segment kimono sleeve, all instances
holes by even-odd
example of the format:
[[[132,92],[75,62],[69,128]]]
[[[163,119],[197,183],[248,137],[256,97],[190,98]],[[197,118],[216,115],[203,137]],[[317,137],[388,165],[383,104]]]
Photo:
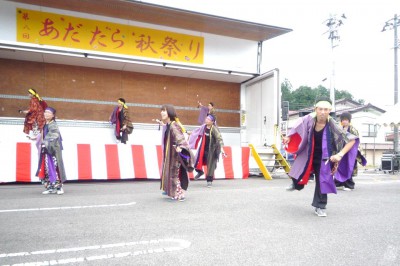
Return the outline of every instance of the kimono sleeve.
[[[57,124],[54,122],[49,125],[49,131],[46,135],[43,141],[47,150],[48,150],[50,154],[54,155],[59,147],[61,146],[59,145],[60,133]]]

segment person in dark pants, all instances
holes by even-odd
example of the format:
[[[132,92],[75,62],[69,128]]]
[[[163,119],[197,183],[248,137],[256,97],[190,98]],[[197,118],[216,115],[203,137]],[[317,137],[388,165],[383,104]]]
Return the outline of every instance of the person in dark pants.
[[[131,134],[133,130],[133,126],[129,116],[128,109],[128,108],[125,102],[125,99],[121,98],[119,98],[117,102],[118,104],[114,109],[109,119],[109,121],[113,124],[115,124],[114,134],[118,143],[119,141],[125,145],[128,139],[128,134]]]
[[[36,174],[42,182],[46,189],[42,194],[56,194],[60,195],[64,194],[63,185],[67,178],[66,177],[65,169],[63,161],[62,152],[63,149],[61,133],[56,122],[56,110],[50,106],[45,109],[44,115],[46,123],[43,129],[43,133],[39,133],[37,137],[37,146],[40,151],[38,166]]]
[[[311,175],[310,178],[313,177],[315,182],[315,186],[314,195],[313,199],[312,206],[316,208],[321,208],[319,209],[324,210],[326,209],[327,201],[327,194],[325,194],[321,193],[320,182],[320,174],[319,176],[320,170],[320,160],[318,160],[318,156],[315,156],[313,162],[314,175]]]
[[[357,154],[357,149],[359,141],[358,137],[344,131],[329,114],[332,108],[330,99],[326,97],[317,99],[314,112],[299,119],[287,135],[283,139],[283,143],[288,151],[297,155],[289,173],[293,183],[286,190],[301,190],[308,183],[311,172],[315,173],[315,190],[312,204],[314,211],[319,217],[323,217],[327,216],[326,212],[327,198],[327,193],[336,193],[336,188],[333,179],[333,174],[335,174],[335,178],[341,181],[349,179],[354,166],[354,161]]]
[[[199,147],[196,157],[195,169],[197,173],[195,180],[199,179],[204,173],[203,166],[207,167],[206,177],[207,183],[207,187],[211,187],[214,177],[214,172],[216,168],[220,153],[224,156],[226,155],[223,149],[223,140],[220,132],[217,126],[214,125],[215,119],[212,115],[208,115],[205,120],[205,124],[199,128],[191,132],[189,139],[189,144],[192,149]]]
[[[365,166],[367,162],[363,155],[362,154],[362,149],[360,144],[358,148],[358,153],[356,159],[354,163],[354,167],[351,178],[343,182],[341,182],[335,179],[335,184],[337,188],[337,189],[341,189],[345,191],[350,191],[354,189],[355,187],[355,183],[353,179],[353,177],[357,176],[358,172],[357,162],[358,162],[362,165]],[[356,128],[354,128],[351,124],[351,120],[352,116],[349,112],[345,112],[340,115],[340,119],[343,130],[357,136],[359,136],[359,134]]]

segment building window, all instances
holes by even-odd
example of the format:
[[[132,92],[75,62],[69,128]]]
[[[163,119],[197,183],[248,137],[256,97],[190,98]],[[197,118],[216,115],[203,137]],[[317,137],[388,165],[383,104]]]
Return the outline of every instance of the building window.
[[[363,137],[376,137],[377,135],[377,129],[378,125],[374,124],[363,124],[361,133]]]

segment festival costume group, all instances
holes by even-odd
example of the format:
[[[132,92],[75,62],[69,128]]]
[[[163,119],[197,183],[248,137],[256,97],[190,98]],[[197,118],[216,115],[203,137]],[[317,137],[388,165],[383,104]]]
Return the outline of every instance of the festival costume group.
[[[223,143],[221,135],[218,128],[214,125],[215,117],[208,113],[203,121],[206,123],[192,132],[188,132],[189,136],[189,141],[184,137],[185,130],[177,118],[176,111],[172,105],[164,105],[161,109],[161,115],[162,121],[159,122],[163,125],[162,141],[163,161],[161,175],[161,189],[164,194],[174,200],[185,201],[185,191],[188,189],[189,179],[187,172],[192,172],[195,168],[198,172],[203,174],[203,166],[207,167],[206,174],[207,186],[211,188],[211,185],[219,156],[221,152],[225,156],[223,149]],[[199,148],[195,157],[191,150]]]
[[[188,143],[185,137],[185,130],[177,117],[175,109],[172,105],[162,105],[161,114],[162,121],[157,120],[163,125],[162,141],[163,161],[161,172],[161,190],[172,199],[181,201],[185,200],[185,191],[188,187],[189,179],[187,172],[192,172],[195,166],[198,172],[203,173],[203,166],[207,166],[207,180],[210,187],[220,153],[223,147],[222,137],[218,129],[214,124],[216,118],[211,115],[211,111],[215,114],[214,109],[210,107],[207,113],[201,112],[200,118],[207,123],[191,133]],[[19,110],[20,113],[26,114],[23,131],[29,139],[36,141],[39,160],[36,176],[41,180],[46,189],[42,194],[64,194],[63,186],[66,176],[62,155],[62,138],[55,117],[56,111],[53,107],[48,107],[46,102],[42,100],[37,92],[33,89],[29,89],[30,103],[28,110]],[[129,117],[128,108],[123,98],[118,98],[118,104],[114,109],[108,121],[115,125],[114,132],[117,141],[125,144],[133,130],[133,126]],[[200,143],[200,148],[196,159],[191,150]]]
[[[354,190],[353,170],[357,168],[357,161],[363,165],[367,163],[359,150],[359,139],[354,128],[348,126],[345,130],[337,124],[335,120],[328,115],[332,108],[330,98],[321,98],[316,101],[315,112],[301,118],[283,139],[286,151],[297,154],[289,173],[293,183],[289,186],[287,190],[301,190],[308,183],[311,172],[315,174],[315,190],[312,205],[317,216],[326,217],[327,194],[336,192],[336,186],[349,186]],[[192,132],[188,132],[189,140],[184,137],[185,130],[177,117],[175,109],[172,105],[162,105],[161,114],[162,121],[156,120],[163,126],[162,135],[162,142],[163,160],[161,172],[161,189],[170,199],[184,201],[189,182],[188,172],[197,171],[196,179],[204,174],[202,166],[206,166],[206,177],[208,188],[212,183],[214,174],[221,151],[224,157],[223,142],[219,129],[215,124],[216,120],[215,111],[211,102],[206,110],[199,102],[201,108],[199,122],[206,121],[203,125]],[[28,134],[36,126],[39,130],[36,136],[37,145],[39,152],[39,166],[36,174],[42,181],[46,188],[43,194],[64,194],[62,185],[66,178],[62,157],[62,139],[55,118],[56,110],[50,107],[43,109],[39,95],[34,90],[30,89],[31,98],[30,109],[19,113],[26,113],[24,132]],[[125,144],[133,128],[124,99],[119,97],[117,106],[110,117],[110,122],[115,125],[115,137]],[[195,157],[191,150],[199,148]],[[350,121],[352,116],[345,117]]]

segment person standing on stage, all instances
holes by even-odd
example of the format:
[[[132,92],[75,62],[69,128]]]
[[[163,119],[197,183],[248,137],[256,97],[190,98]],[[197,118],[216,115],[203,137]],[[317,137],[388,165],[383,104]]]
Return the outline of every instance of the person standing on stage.
[[[212,115],[214,117],[215,123],[216,125],[216,120],[217,118],[216,113],[213,102],[210,102],[207,106],[203,106],[201,102],[199,100],[198,102],[198,106],[196,107],[200,108],[200,111],[198,119],[198,124],[200,125],[204,124],[205,119],[208,115]]]
[[[121,98],[119,98],[117,102],[118,104],[114,109],[109,119],[109,121],[113,124],[115,124],[114,134],[117,140],[117,141],[121,141],[121,143],[125,144],[128,139],[128,134],[131,134],[133,131],[133,126],[129,116],[128,109],[128,107],[125,102],[125,99]]]
[[[66,175],[62,155],[63,146],[62,145],[62,138],[57,124],[55,118],[56,110],[51,107],[46,107],[44,114],[46,121],[43,131],[38,137],[37,145],[40,150],[38,169],[36,175],[42,182],[46,189],[42,194],[57,194],[59,195],[64,194],[63,184],[66,180]]]
[[[211,187],[214,177],[214,172],[216,168],[220,153],[224,156],[226,155],[223,149],[224,143],[220,132],[217,126],[214,125],[215,119],[212,115],[208,115],[205,120],[205,124],[199,128],[190,133],[189,142],[191,148],[196,149],[198,145],[199,147],[196,157],[195,166],[196,173],[195,180],[199,179],[204,173],[203,166],[207,166],[206,177],[207,183],[207,187]]]
[[[25,117],[23,132],[28,135],[33,131],[41,132],[46,122],[44,116],[44,110],[47,106],[46,102],[40,98],[39,94],[33,89],[32,88],[28,90],[30,98],[29,109],[25,110],[19,110],[19,113],[27,115]]]
[[[181,124],[177,122],[178,120],[175,108],[171,105],[163,105],[161,108],[161,117],[163,130],[162,137],[162,146],[163,156],[161,174],[161,189],[164,195],[168,195],[173,200],[185,201],[185,191],[187,190],[189,183],[189,178],[187,172],[193,172],[193,166],[194,156],[183,134],[184,130]]]
[[[331,100],[325,96],[317,99],[314,112],[299,119],[283,140],[283,144],[287,146],[285,149],[289,152],[297,154],[296,158],[291,167],[289,174],[292,180],[292,184],[286,190],[302,190],[307,183],[311,172],[315,173],[315,187],[314,196],[312,204],[314,211],[319,217],[323,217],[327,216],[326,212],[327,198],[327,193],[336,193],[336,189],[333,177],[342,182],[350,178],[353,168],[359,142],[358,137],[344,131],[329,114],[332,109]]]

